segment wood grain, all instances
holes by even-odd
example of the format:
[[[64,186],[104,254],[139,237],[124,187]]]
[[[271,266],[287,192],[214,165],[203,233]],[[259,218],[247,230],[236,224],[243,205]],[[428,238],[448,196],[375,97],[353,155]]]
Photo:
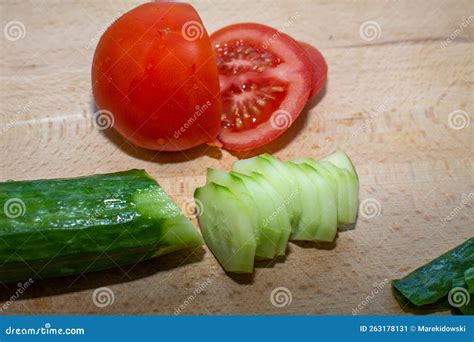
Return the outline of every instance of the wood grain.
[[[339,232],[335,246],[290,243],[288,257],[271,265],[260,264],[253,277],[228,277],[207,248],[178,253],[140,264],[136,267],[37,282],[2,314],[172,314],[183,304],[182,314],[350,314],[361,304],[360,314],[404,314],[384,280],[400,277],[474,235],[474,187],[473,24],[472,1],[284,1],[215,1],[193,1],[209,32],[233,22],[254,21],[281,28],[299,40],[316,44],[327,58],[331,77],[323,95],[307,107],[306,111],[283,137],[265,149],[284,159],[302,156],[320,157],[340,147],[352,157],[361,178],[360,200],[366,205],[354,228]],[[196,186],[204,183],[206,166],[228,169],[238,156],[213,148],[201,147],[181,153],[163,154],[135,149],[113,131],[99,131],[92,125],[93,101],[91,96],[90,67],[95,45],[109,22],[139,2],[113,1],[2,1],[0,7],[2,28],[14,19],[24,24],[25,36],[15,41],[0,37],[0,175],[2,180],[67,177],[134,168],[146,168],[181,206],[188,203]],[[92,302],[93,291],[103,285],[114,291],[114,303],[102,309]],[[269,295],[278,286],[291,290],[292,302],[281,309],[272,305]],[[360,27],[367,21],[375,21],[380,27],[380,36],[369,42],[361,38]],[[0,301],[6,301],[17,287],[0,290]],[[450,114],[467,121],[459,130]],[[202,285],[205,290],[194,296],[196,288]],[[375,217],[367,203],[376,205]],[[374,286],[383,284],[374,294]]]

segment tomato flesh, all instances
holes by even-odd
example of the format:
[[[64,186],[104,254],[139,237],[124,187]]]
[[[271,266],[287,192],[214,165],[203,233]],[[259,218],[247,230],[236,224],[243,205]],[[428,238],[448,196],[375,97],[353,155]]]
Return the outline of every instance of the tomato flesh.
[[[285,132],[299,115],[305,104],[311,91],[312,73],[311,62],[299,43],[285,34],[265,25],[250,23],[228,26],[212,34],[211,38],[218,65],[220,86],[222,101],[222,129],[218,137],[226,149],[238,151],[250,150],[268,143],[272,141]],[[282,115],[285,125],[276,125],[274,118],[275,114]]]
[[[242,40],[238,40],[233,42],[227,42],[224,44],[216,46],[215,50],[217,57],[218,68],[221,75],[235,75],[250,71],[263,71],[268,68],[274,67],[282,62],[279,58],[268,51],[252,45]]]
[[[226,91],[222,93],[223,107],[223,113],[221,118],[223,128],[235,131],[240,131],[255,127],[268,120],[273,113],[277,110],[287,93],[287,85],[283,83],[276,83],[272,85],[257,81],[248,81],[240,86],[240,87],[233,85]]]
[[[265,70],[277,67],[282,62],[279,58],[268,51],[261,49],[241,40],[233,42],[228,42],[215,48],[218,68],[222,80],[221,91],[223,106],[221,119],[223,128],[235,131],[240,131],[252,128],[269,119],[273,112],[277,110],[287,93],[287,83],[279,81],[273,78],[265,78],[261,75]]]

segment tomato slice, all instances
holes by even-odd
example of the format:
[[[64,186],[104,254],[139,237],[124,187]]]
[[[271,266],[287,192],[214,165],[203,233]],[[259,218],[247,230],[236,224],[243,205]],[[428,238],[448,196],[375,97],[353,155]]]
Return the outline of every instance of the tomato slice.
[[[304,42],[300,42],[300,44],[306,52],[311,62],[312,66],[312,88],[311,92],[309,96],[310,99],[314,97],[318,94],[325,84],[327,80],[328,67],[326,62],[322,54],[313,46],[309,44]]]
[[[218,137],[226,149],[238,151],[250,150],[268,143],[275,139],[286,131],[301,113],[312,91],[313,75],[313,67],[307,53],[298,42],[287,35],[268,26],[252,23],[242,23],[228,26],[219,30],[211,35],[211,41],[216,55],[222,101],[222,114],[221,119],[222,129]]]

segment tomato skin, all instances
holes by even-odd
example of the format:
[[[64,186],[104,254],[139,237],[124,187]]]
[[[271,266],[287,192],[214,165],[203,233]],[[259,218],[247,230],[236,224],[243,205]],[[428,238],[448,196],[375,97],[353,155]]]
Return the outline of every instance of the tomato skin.
[[[219,135],[219,139],[222,143],[224,148],[233,151],[244,151],[251,150],[266,144],[274,140],[285,132],[297,118],[305,106],[312,88],[312,66],[308,56],[299,43],[287,35],[268,26],[254,23],[244,23],[227,26],[215,32],[210,36],[215,50],[222,45],[235,40],[247,41],[271,52],[283,61],[282,66],[277,72],[270,70],[261,73],[280,77],[289,84],[287,91],[288,95],[281,103],[280,108],[283,112],[282,121],[286,121],[290,124],[278,128],[269,120],[251,129],[236,132],[223,127]],[[232,81],[228,76],[220,74],[221,91],[227,89]],[[238,75],[233,78],[237,80],[242,76]]]
[[[311,62],[312,66],[313,75],[312,76],[312,89],[308,99],[315,97],[319,93],[326,83],[327,79],[328,67],[324,57],[315,47],[309,44],[304,42],[300,42],[300,44],[307,54]]]
[[[219,133],[221,106],[217,68],[209,37],[197,13],[192,6],[182,3],[147,3],[131,10],[116,20],[107,30],[99,41],[94,57],[92,69],[92,79],[93,91],[97,107],[112,112],[115,122],[114,126],[123,136],[134,144],[143,148],[166,151],[175,151],[188,149],[204,143],[213,143]],[[191,31],[184,33],[184,25],[191,25]]]

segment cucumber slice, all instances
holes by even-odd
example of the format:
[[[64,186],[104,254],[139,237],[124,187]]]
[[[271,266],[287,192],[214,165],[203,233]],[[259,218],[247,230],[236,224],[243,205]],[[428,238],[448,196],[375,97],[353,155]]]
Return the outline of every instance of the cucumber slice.
[[[227,173],[221,170],[209,168],[207,170],[207,184],[212,182],[226,187],[235,194],[237,198],[239,198],[243,205],[247,207],[246,213],[249,217],[251,221],[255,231],[256,235],[256,240],[258,246],[259,243],[259,236],[257,228],[259,223],[259,213],[257,209],[257,204],[254,199],[250,194],[242,181],[238,179],[232,177]]]
[[[330,185],[333,190],[336,194],[337,214],[337,219],[338,225],[352,223],[350,214],[351,210],[349,204],[349,182],[350,182],[348,173],[344,169],[340,169],[330,162],[326,161],[320,161],[310,158],[300,158],[293,161],[299,164],[306,163],[318,171]]]
[[[337,223],[342,225],[342,220],[340,220],[339,215],[340,209],[342,210],[344,208],[340,208],[339,203],[346,203],[346,198],[342,195],[346,193],[339,190],[338,179],[339,179],[337,169],[335,172],[333,165],[330,165],[330,169],[319,161],[311,158],[300,158],[294,160],[295,163],[300,164],[306,164],[310,166],[318,172],[324,179],[326,183],[330,186],[335,198],[337,214]],[[341,196],[341,198],[338,197]]]
[[[327,241],[333,241],[337,233],[337,206],[336,193],[330,183],[332,181],[327,181],[326,178],[310,165],[304,163],[299,165],[302,170],[304,171],[307,176],[313,183],[316,188],[316,190],[312,197],[319,199],[319,205],[320,205],[318,214],[320,218],[316,233],[313,238],[314,240]]]
[[[271,206],[272,202],[268,199],[263,191],[259,188],[258,184],[254,185],[242,179],[236,175],[229,174],[223,171],[209,168],[207,174],[207,182],[213,182],[228,187],[237,197],[241,199],[248,208],[256,234],[257,249],[255,253],[257,258],[264,259],[270,259],[274,258],[277,252],[277,244],[280,237],[280,231],[275,224],[271,226],[266,223],[271,215],[273,210]]]
[[[336,166],[344,170],[347,173],[346,180],[348,183],[348,190],[349,212],[348,223],[352,223],[356,221],[358,206],[359,180],[357,173],[350,159],[343,151],[337,150],[337,151],[326,157],[322,160],[330,162]]]
[[[237,178],[243,182],[253,198],[254,198],[260,215],[260,219],[258,227],[260,234],[260,245],[258,245],[256,255],[261,258],[274,258],[278,252],[279,242],[284,231],[280,228],[280,223],[276,214],[277,207],[275,202],[260,184],[250,176],[245,175],[234,172],[230,172],[230,176]]]
[[[255,253],[257,245],[255,231],[252,220],[249,216],[248,209],[229,188],[215,183],[209,183],[204,186],[195,190],[194,197],[202,203],[203,209],[198,218],[205,241],[226,272],[245,273],[252,273],[254,264]]]
[[[264,153],[259,156],[259,158],[266,160],[275,168],[282,178],[289,186],[290,191],[286,194],[285,199],[291,206],[294,214],[291,222],[293,227],[298,226],[302,213],[302,204],[300,200],[299,201],[300,196],[298,196],[299,190],[298,188],[300,185],[299,181],[295,179],[285,166],[284,163],[274,156],[268,153]]]
[[[340,168],[345,169],[358,178],[357,172],[356,171],[351,160],[350,159],[344,152],[340,150],[336,150],[335,152],[323,158],[322,159],[322,160],[331,162],[336,166]]]
[[[348,173],[344,170],[337,167],[330,162],[326,161],[319,161],[320,165],[333,175],[337,182],[338,186],[338,202],[337,200],[338,208],[338,224],[345,224],[352,223],[350,216],[349,191],[349,182],[350,182]]]
[[[318,226],[320,225],[320,208],[319,197],[316,196],[317,190],[314,184],[313,184],[299,165],[290,161],[283,164],[292,176],[298,183],[298,195],[302,204],[302,212],[297,229],[293,231],[290,237],[291,240],[299,240],[310,241],[314,240]]]
[[[297,190],[295,182],[284,166],[279,162],[270,161],[260,155],[252,158],[236,161],[233,166],[233,170],[241,173],[249,175],[253,172],[259,173],[267,179],[283,199],[293,229],[296,229],[301,215],[301,203],[299,203],[299,196],[296,196]]]
[[[277,255],[282,256],[286,254],[286,250],[289,238],[292,228],[289,216],[286,210],[284,199],[282,197],[274,188],[268,180],[263,176],[259,173],[253,172],[249,176],[245,175],[232,171],[232,173],[250,177],[256,181],[263,189],[275,203],[275,210],[273,214],[277,218],[279,227],[281,231],[281,236],[278,244],[278,248]]]
[[[278,209],[278,205],[266,188],[252,177],[233,171],[229,174],[235,177],[237,177],[243,181],[251,193],[258,205],[260,216],[262,219],[260,223],[259,228],[261,235],[261,241],[268,240],[267,244],[270,246],[266,249],[274,249],[273,258],[277,255],[281,255],[281,241],[284,237],[285,233],[283,226],[286,225],[286,230],[291,230],[290,222],[288,216],[289,215],[283,216],[283,220],[280,212],[284,211],[284,203],[283,205],[283,209]],[[270,190],[278,196],[278,193],[268,184]],[[283,249],[283,255],[286,249],[286,244]]]

